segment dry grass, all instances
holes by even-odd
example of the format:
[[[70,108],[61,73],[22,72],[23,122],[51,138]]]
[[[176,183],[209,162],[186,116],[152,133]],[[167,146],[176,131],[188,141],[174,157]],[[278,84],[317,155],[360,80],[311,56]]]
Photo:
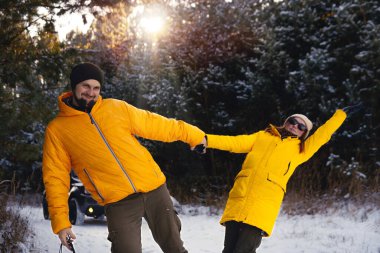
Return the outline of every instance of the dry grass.
[[[335,170],[330,171],[324,181],[316,169],[311,170],[299,170],[290,181],[288,185],[288,191],[283,202],[282,211],[290,215],[309,214],[324,213],[328,208],[329,210],[340,209],[349,206],[368,206],[380,209],[380,194],[379,173],[375,173],[376,176],[364,180],[355,173],[348,175],[340,173]],[[181,181],[177,180],[172,182],[168,181],[168,186],[172,194],[181,204],[200,205],[207,206],[214,210],[223,210],[231,187],[221,180],[217,180],[204,177],[200,177]],[[216,215],[219,212],[215,211]]]
[[[168,180],[167,184],[169,189],[172,196],[178,200],[181,204],[198,205],[206,206],[210,208],[210,214],[218,214],[219,210],[223,209],[225,205],[228,195],[228,188],[225,183],[218,178],[200,177],[177,181],[179,180],[173,181]]]
[[[369,209],[380,210],[380,192],[371,192],[363,193],[363,192],[355,196],[346,195],[342,197],[339,195],[332,193],[328,193],[321,195],[308,196],[306,197],[296,193],[291,193],[286,195],[285,199],[282,206],[282,212],[291,215],[301,215],[306,214],[311,215],[319,213],[326,213],[327,211],[336,210],[349,209],[354,206],[359,207],[365,207]]]
[[[31,231],[29,224],[27,219],[23,217],[18,213],[16,209],[13,209],[13,205],[14,204],[10,205],[11,201],[8,195],[2,193],[0,196],[0,251],[1,253],[5,253],[22,252],[21,246],[26,242]]]

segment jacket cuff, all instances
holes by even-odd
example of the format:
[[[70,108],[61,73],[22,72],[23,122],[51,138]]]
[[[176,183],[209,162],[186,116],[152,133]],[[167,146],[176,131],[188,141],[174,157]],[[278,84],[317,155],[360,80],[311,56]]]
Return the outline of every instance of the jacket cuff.
[[[72,226],[72,225],[68,219],[69,218],[65,216],[62,216],[58,217],[52,218],[52,223],[51,221],[52,227],[52,229],[55,234],[58,234],[62,229],[67,228],[71,228]]]

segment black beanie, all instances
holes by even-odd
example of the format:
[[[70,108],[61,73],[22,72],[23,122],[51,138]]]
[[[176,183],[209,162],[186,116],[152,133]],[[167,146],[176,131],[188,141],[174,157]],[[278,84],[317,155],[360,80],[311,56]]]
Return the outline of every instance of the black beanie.
[[[71,72],[70,76],[71,86],[72,90],[74,90],[77,84],[86,80],[93,79],[98,81],[102,85],[104,80],[104,76],[103,72],[97,65],[90,63],[81,63],[75,66],[74,66]]]

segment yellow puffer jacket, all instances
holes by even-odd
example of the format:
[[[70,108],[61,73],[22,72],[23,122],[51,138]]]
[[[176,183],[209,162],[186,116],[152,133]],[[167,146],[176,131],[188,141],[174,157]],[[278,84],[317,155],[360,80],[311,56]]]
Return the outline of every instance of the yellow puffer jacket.
[[[276,128],[271,126],[278,135],[274,135],[264,131],[260,131],[251,135],[229,136],[207,135],[208,139],[208,148],[213,148],[238,153],[248,153],[242,166],[241,170],[236,177],[234,185],[230,192],[226,207],[220,222],[223,223],[232,220],[245,223],[260,228],[270,236],[276,219],[278,215],[285,192],[287,183],[297,166],[307,161],[321,146],[329,141],[332,135],[340,126],[344,121],[346,117],[345,111],[337,110],[333,117],[315,131],[316,132],[305,141],[305,151],[300,154],[299,149],[300,139],[289,137],[282,140]]]
[[[70,170],[73,169],[86,188],[97,202],[102,205],[118,201],[135,192],[150,192],[165,183],[165,176],[148,151],[140,144],[135,135],[148,139],[169,142],[180,140],[192,146],[199,144],[204,139],[205,133],[196,127],[181,121],[166,118],[150,112],[136,108],[126,102],[114,99],[103,99],[99,97],[90,114],[76,110],[65,104],[62,100],[73,95],[69,92],[61,95],[58,99],[60,111],[56,118],[50,122],[46,129],[43,151],[43,179],[45,186],[49,212],[54,233],[58,233],[61,229],[71,227],[68,217],[68,194],[70,186]]]

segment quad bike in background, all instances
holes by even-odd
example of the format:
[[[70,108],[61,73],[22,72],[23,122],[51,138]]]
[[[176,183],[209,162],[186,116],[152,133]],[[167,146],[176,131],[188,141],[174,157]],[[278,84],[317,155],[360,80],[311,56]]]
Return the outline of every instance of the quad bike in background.
[[[70,188],[68,201],[69,211],[69,219],[72,225],[80,225],[84,223],[85,215],[97,219],[104,217],[104,207],[97,204],[97,203],[85,189],[82,182],[78,178],[72,171],[71,176]],[[46,193],[44,190],[43,195],[42,203],[43,211],[43,215],[45,219],[50,219],[46,197]]]

